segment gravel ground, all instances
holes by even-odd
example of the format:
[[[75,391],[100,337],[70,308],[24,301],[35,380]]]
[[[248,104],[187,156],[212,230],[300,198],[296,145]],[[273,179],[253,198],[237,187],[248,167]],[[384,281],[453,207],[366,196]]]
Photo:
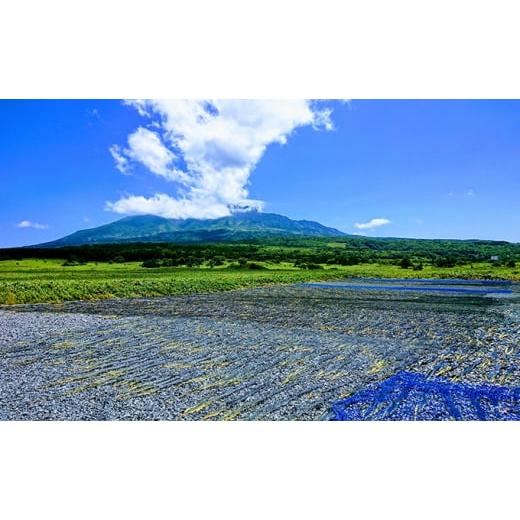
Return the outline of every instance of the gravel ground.
[[[330,409],[331,403],[404,370],[452,381],[520,387],[520,287],[511,283],[512,294],[485,295],[405,291],[361,290],[299,286],[272,287],[215,294],[146,299],[73,302],[57,305],[31,305],[0,308],[0,419],[14,420],[33,419],[59,420],[164,419],[184,420],[203,419],[319,419]]]

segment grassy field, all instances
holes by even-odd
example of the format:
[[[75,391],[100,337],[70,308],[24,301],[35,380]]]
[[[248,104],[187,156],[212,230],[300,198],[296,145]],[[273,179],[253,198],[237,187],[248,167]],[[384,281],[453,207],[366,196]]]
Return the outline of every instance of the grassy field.
[[[352,277],[431,278],[494,278],[520,280],[520,273],[517,268],[498,267],[485,263],[449,268],[426,266],[420,272],[401,268],[397,266],[373,263],[348,266],[326,266],[322,269],[312,270],[298,269],[289,264],[265,264],[266,270],[231,269],[226,266],[214,268],[168,268],[146,269],[136,262],[118,264],[102,263],[90,263],[83,265],[64,267],[61,260],[27,260],[13,261],[0,261],[0,304],[14,304],[114,298],[146,297],[221,291],[274,284],[282,284],[309,281],[334,280]]]

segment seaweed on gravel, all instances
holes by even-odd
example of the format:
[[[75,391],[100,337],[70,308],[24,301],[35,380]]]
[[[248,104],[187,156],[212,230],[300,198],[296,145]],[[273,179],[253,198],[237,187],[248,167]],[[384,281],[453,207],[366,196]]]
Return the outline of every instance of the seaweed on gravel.
[[[512,296],[507,298],[460,294],[417,294],[379,290],[326,289],[318,287],[277,286],[220,293],[160,298],[129,299],[18,306],[0,309],[0,410],[7,419],[94,419],[101,420],[124,419],[212,420],[231,419],[294,419],[313,420],[321,418],[334,402],[401,372],[412,372],[454,383],[515,387],[520,385],[520,304],[518,284],[511,284]]]

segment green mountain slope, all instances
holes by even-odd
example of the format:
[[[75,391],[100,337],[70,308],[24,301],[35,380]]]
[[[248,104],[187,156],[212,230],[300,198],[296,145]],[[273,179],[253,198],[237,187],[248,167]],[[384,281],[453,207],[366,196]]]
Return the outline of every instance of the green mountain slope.
[[[303,220],[296,221],[284,216],[275,214],[255,212],[246,212],[216,219],[169,219],[150,215],[126,217],[117,221],[91,229],[81,230],[60,239],[42,245],[48,247],[57,247],[73,245],[111,243],[138,242],[211,242],[234,241],[279,236],[321,236],[326,237],[345,236],[346,234],[336,229],[324,226],[316,222]]]

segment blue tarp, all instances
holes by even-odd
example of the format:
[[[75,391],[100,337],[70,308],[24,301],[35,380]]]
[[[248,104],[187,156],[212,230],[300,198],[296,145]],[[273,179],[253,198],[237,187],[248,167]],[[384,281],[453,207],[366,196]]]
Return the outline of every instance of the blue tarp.
[[[514,388],[443,381],[438,379],[429,379],[419,373],[399,372],[381,383],[372,385],[343,400],[334,403],[326,419],[343,421],[356,420],[520,420],[520,387]]]
[[[304,287],[312,287],[330,289],[365,290],[392,291],[434,292],[453,293],[475,295],[500,294],[512,294],[512,290],[506,289],[489,288],[485,289],[481,289],[458,287],[439,287],[412,285],[407,286],[403,285],[385,285],[353,284],[337,283],[312,282],[299,284]]]
[[[442,278],[386,278],[365,277],[361,278],[354,278],[350,279],[350,282],[363,281],[363,282],[388,283],[400,282],[420,284],[447,285],[471,285],[484,286],[488,285],[495,286],[511,286],[512,282],[509,280],[474,279]],[[341,284],[343,282],[337,282]]]

